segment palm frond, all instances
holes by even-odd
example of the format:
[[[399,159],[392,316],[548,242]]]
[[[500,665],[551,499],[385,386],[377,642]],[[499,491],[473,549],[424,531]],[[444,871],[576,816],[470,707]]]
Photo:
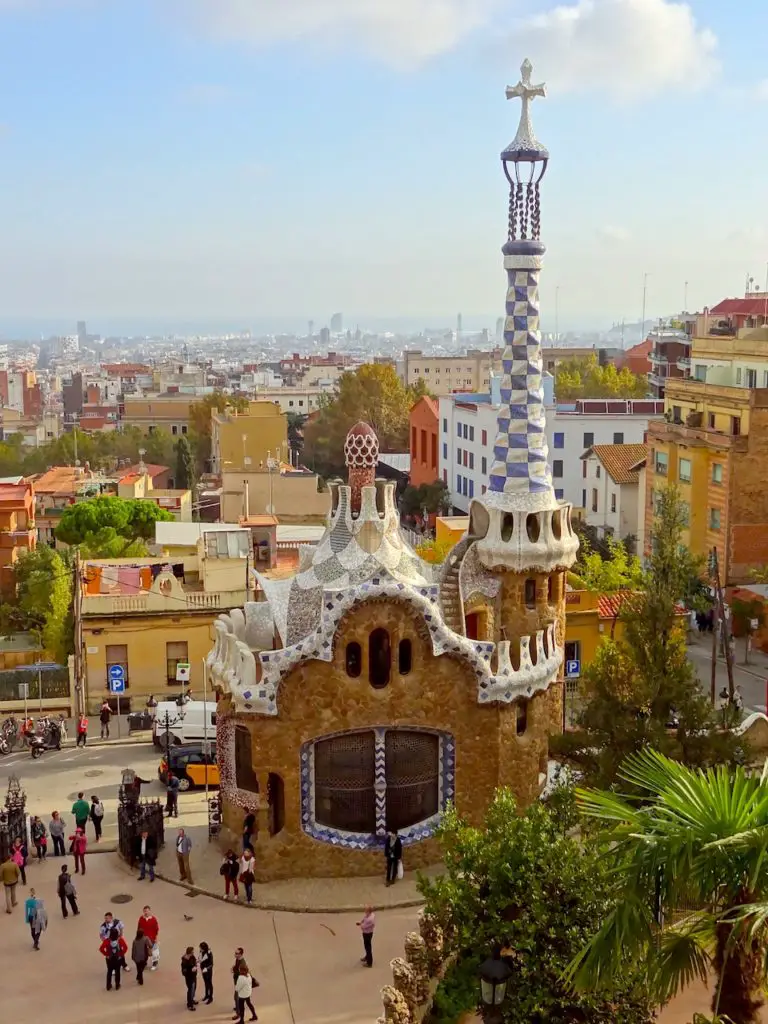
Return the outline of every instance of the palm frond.
[[[705,914],[694,914],[663,931],[660,936],[658,950],[653,960],[650,978],[653,991],[660,1004],[665,1004],[681,990],[697,979],[706,983],[712,966],[711,952],[715,941],[715,929],[712,917]]]
[[[654,933],[654,922],[649,907],[631,894],[627,894],[606,917],[601,927],[569,965],[563,976],[564,982],[579,991],[591,991],[609,986],[625,957],[632,957],[645,951],[652,941]]]

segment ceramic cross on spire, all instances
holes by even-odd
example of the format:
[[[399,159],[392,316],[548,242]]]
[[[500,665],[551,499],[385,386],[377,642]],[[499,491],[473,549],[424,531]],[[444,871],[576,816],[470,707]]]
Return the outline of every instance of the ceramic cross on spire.
[[[516,136],[505,152],[538,153],[547,152],[536,138],[533,131],[530,114],[530,104],[535,97],[546,97],[546,88],[544,83],[532,85],[531,78],[533,67],[529,60],[525,59],[521,66],[521,79],[515,86],[506,88],[506,99],[520,98],[522,102],[521,116]]]

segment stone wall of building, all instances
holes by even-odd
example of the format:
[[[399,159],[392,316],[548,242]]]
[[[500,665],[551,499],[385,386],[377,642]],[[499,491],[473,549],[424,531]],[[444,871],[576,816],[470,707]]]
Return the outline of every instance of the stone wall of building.
[[[257,877],[261,880],[299,876],[371,875],[383,870],[382,852],[342,848],[311,838],[301,828],[300,758],[302,744],[338,732],[382,726],[426,728],[449,732],[455,740],[455,804],[460,814],[478,825],[498,785],[510,785],[523,805],[537,797],[541,762],[546,753],[549,724],[546,693],[528,702],[526,733],[518,737],[515,705],[478,705],[476,676],[464,662],[449,655],[434,657],[424,622],[406,603],[374,600],[356,607],[344,618],[336,634],[333,662],[309,661],[298,666],[280,683],[277,717],[240,715],[237,722],[251,731],[253,759],[263,795],[269,773],[280,775],[284,785],[284,826],[276,836],[267,832],[268,813],[263,809],[259,816],[260,832],[256,847]],[[378,626],[388,629],[393,650],[391,682],[385,689],[373,689],[368,680],[368,637]],[[438,861],[440,852],[432,839],[405,846],[404,865],[406,871]],[[239,834],[244,811],[224,802],[224,842]],[[362,647],[362,673],[350,679],[345,668],[345,646],[355,640]],[[405,637],[412,641],[412,668],[406,676],[398,675],[397,645]]]

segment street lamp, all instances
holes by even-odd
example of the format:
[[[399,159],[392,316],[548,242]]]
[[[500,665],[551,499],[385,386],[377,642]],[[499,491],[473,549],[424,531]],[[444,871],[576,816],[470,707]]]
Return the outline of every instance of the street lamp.
[[[271,450],[268,451],[266,463],[269,477],[269,505],[267,509],[267,513],[274,514],[273,493],[273,472],[280,469],[280,445],[276,450],[276,458],[272,456]]]
[[[484,961],[479,968],[482,1010],[485,1021],[489,1023],[501,1019],[501,1012],[499,1008],[506,995],[508,981],[513,972],[501,957],[499,952],[495,951],[493,955]]]

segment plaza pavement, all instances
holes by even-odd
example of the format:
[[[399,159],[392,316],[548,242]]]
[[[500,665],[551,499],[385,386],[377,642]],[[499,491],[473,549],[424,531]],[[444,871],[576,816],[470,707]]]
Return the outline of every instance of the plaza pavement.
[[[369,970],[359,963],[362,946],[355,923],[359,914],[308,915],[250,911],[203,897],[189,898],[178,887],[134,880],[117,864],[115,855],[88,857],[84,879],[74,875],[82,914],[63,920],[56,895],[57,861],[30,865],[27,880],[46,901],[50,927],[42,937],[40,953],[33,950],[20,903],[12,915],[0,914],[0,962],[3,966],[2,1018],[9,1021],[29,1019],[30,1013],[65,1024],[141,1024],[152,1021],[174,1024],[188,1019],[179,962],[185,947],[207,941],[214,952],[214,1005],[199,1005],[194,1018],[197,1022],[229,1019],[231,1012],[230,968],[236,944],[244,946],[247,962],[261,985],[254,993],[254,1003],[263,1024],[372,1024],[381,1013],[380,987],[392,980],[388,961],[402,953],[403,936],[416,925],[416,909],[379,911],[374,946],[374,967]],[[160,923],[161,966],[158,972],[146,974],[143,988],[136,985],[134,971],[127,975],[120,991],[106,992],[104,962],[99,952],[98,928],[107,909],[122,917],[129,942],[145,901],[151,905]],[[131,902],[117,905],[110,900],[121,893],[131,896]]]

